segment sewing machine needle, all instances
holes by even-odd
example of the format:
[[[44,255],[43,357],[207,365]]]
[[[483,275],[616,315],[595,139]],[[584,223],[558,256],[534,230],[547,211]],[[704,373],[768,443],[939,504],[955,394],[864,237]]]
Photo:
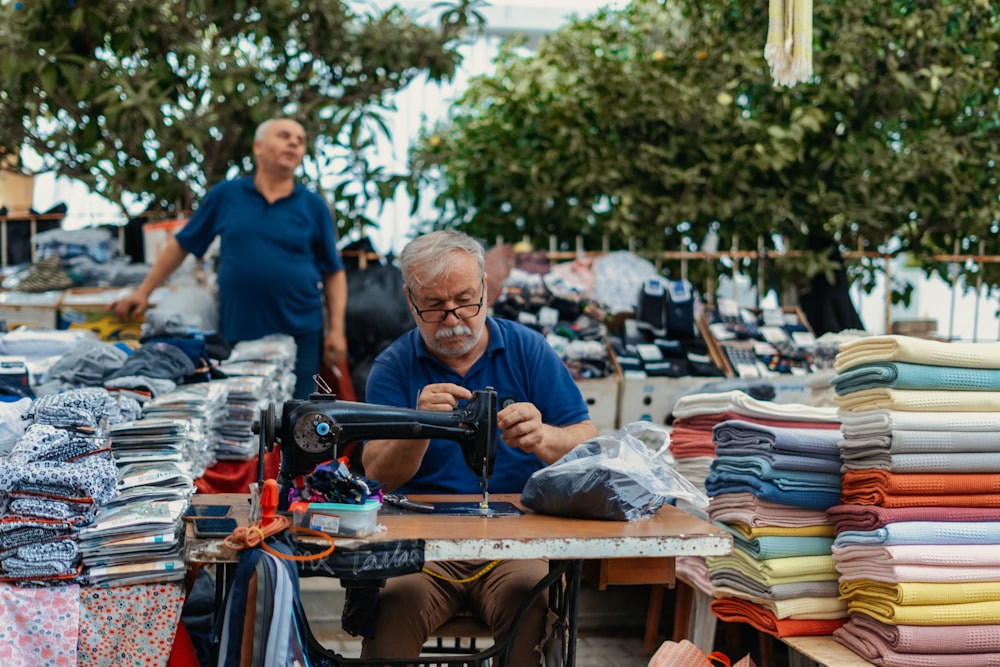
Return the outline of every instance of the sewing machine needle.
[[[486,473],[486,465],[484,461],[483,467],[482,482],[483,494],[483,498],[480,504],[480,510],[483,515],[488,514],[489,509],[488,502],[488,477]]]

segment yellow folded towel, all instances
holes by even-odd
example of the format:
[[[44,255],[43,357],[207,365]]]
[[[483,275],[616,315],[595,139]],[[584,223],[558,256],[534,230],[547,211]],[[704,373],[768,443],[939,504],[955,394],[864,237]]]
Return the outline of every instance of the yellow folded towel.
[[[963,368],[1000,369],[1000,343],[958,343],[938,341],[895,335],[882,335],[857,339],[846,342],[841,346],[835,360],[835,370],[839,373],[862,364],[878,362],[905,362],[935,366],[943,366]]]

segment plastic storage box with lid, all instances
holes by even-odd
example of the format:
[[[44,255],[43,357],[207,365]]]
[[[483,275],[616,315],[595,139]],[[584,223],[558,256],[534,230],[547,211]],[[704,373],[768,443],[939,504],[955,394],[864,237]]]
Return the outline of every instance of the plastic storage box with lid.
[[[377,515],[381,505],[380,500],[370,499],[362,504],[330,503],[296,503],[290,507],[295,525],[308,528],[332,535],[350,537],[363,537],[375,532],[377,524]]]
[[[121,322],[110,308],[110,304],[130,294],[135,289],[129,286],[119,288],[73,288],[66,290],[61,302],[58,329],[67,329],[84,328],[92,331],[104,341],[140,340],[143,316],[139,315],[129,322]]]
[[[21,326],[38,328],[53,329],[57,328],[59,307],[63,296],[63,291],[59,290],[36,292],[0,291],[0,319],[3,331],[9,331]]]

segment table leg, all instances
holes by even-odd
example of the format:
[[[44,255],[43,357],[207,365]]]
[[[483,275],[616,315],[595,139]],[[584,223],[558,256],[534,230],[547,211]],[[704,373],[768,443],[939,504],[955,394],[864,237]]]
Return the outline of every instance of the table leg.
[[[659,643],[659,625],[662,613],[664,590],[663,585],[653,584],[650,588],[643,642],[643,650],[649,652],[654,651]]]
[[[566,604],[565,609],[567,617],[567,623],[568,633],[566,657],[566,667],[574,667],[576,658],[576,647],[578,628],[578,606],[581,583],[582,561],[574,560],[569,563],[566,576]]]
[[[673,641],[678,642],[684,639],[689,639],[694,590],[691,586],[682,580],[678,579],[675,590],[675,601],[673,635]]]

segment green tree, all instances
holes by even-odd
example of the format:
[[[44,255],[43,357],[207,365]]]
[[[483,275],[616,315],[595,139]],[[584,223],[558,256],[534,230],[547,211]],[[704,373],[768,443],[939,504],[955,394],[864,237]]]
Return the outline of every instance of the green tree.
[[[635,0],[621,10],[606,9],[574,22],[544,39],[533,55],[510,43],[499,56],[495,74],[476,79],[445,120],[426,131],[411,154],[412,170],[435,191],[443,216],[431,224],[462,227],[483,238],[528,236],[544,246],[550,234],[566,240],[582,234],[592,249],[607,235],[618,248],[633,239],[643,251],[698,249],[711,231],[726,249],[737,235],[744,250],[756,248],[758,237],[804,254],[781,265],[800,280],[836,268],[824,254],[812,251],[836,242],[873,249],[894,235],[893,250],[927,257],[952,246],[953,239],[985,239],[994,246],[999,215],[996,155],[1000,154],[1000,9],[985,0],[816,0],[814,15],[814,78],[788,89],[774,86],[762,54],[768,23],[766,3],[748,0]]]
[[[98,193],[123,206],[130,197],[143,197],[150,216],[186,211],[215,182],[251,168],[250,147],[255,126],[267,118],[284,115],[300,120],[314,141],[306,177],[315,185],[322,183],[336,207],[340,228],[362,220],[367,199],[389,198],[406,175],[388,173],[370,163],[371,149],[379,135],[389,133],[382,116],[390,107],[386,94],[403,88],[420,75],[437,82],[451,76],[460,60],[458,49],[469,28],[481,22],[476,0],[460,0],[442,11],[437,25],[428,25],[394,5],[380,12],[358,13],[342,0],[270,0],[266,2],[194,0],[1,0],[0,13],[0,158],[28,147],[43,157],[44,170],[81,180]]]

